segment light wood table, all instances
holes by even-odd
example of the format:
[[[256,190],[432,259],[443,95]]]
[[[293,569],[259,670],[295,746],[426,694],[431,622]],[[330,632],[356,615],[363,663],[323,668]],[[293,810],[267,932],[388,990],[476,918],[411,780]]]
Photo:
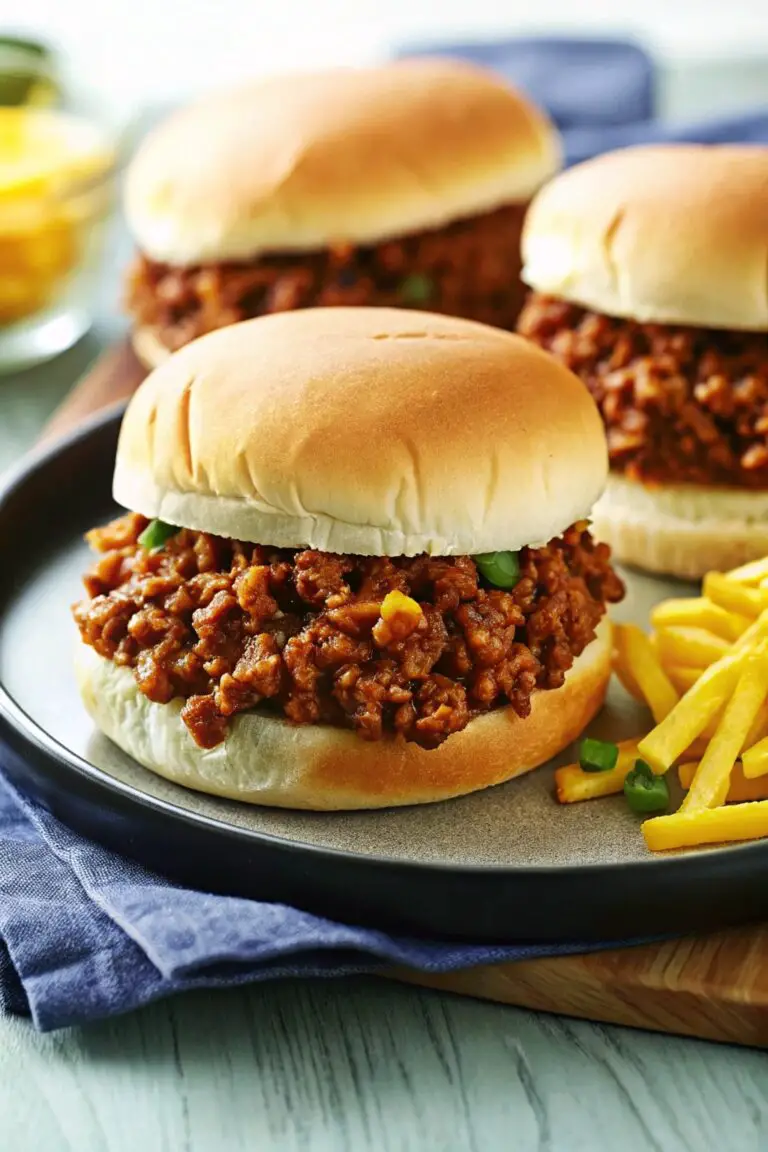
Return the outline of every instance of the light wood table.
[[[0,1151],[7,1152],[263,1152],[273,1149],[313,1152],[534,1152],[757,1152],[768,1147],[768,1060],[760,1053],[569,1021],[363,978],[339,982],[272,983],[224,993],[196,994],[163,1003],[118,1020],[48,1036],[37,1036],[26,1022],[0,1018]],[[0,382],[0,470],[33,443],[45,419],[115,330],[106,326],[53,364]]]

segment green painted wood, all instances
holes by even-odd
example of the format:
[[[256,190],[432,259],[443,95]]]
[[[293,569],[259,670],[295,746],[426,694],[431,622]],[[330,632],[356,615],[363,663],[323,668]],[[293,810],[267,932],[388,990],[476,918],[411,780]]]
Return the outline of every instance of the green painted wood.
[[[3,1148],[47,1152],[249,1152],[273,1149],[319,1152],[491,1152],[495,1150],[585,1152],[755,1152],[768,1146],[768,1085],[764,1055],[751,1052],[562,1020],[361,979],[343,983],[281,983],[216,994],[197,994],[156,1005],[126,1018],[42,1038],[17,1022],[0,1022],[0,1143]]]

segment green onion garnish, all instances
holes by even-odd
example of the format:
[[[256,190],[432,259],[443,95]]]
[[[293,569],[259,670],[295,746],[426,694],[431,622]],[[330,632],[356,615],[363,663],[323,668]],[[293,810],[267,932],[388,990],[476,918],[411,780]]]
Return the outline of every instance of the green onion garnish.
[[[148,552],[153,552],[162,548],[169,539],[180,531],[178,526],[171,525],[156,518],[150,522],[138,538],[139,545]]]
[[[511,589],[518,583],[520,576],[520,566],[517,552],[499,551],[474,556],[474,560],[481,574],[490,584],[503,589]]]
[[[434,291],[433,281],[427,276],[422,274],[412,274],[405,279],[400,286],[399,292],[401,301],[406,304],[413,304],[426,303],[432,298]]]
[[[638,759],[635,763],[634,768],[627,774],[624,784],[624,792],[628,805],[634,812],[642,814],[664,810],[669,806],[669,790],[665,776],[654,774],[651,768],[645,761]]]
[[[584,772],[600,772],[609,771],[615,768],[618,761],[619,750],[616,744],[592,738],[586,738],[581,743],[579,759],[579,764]]]

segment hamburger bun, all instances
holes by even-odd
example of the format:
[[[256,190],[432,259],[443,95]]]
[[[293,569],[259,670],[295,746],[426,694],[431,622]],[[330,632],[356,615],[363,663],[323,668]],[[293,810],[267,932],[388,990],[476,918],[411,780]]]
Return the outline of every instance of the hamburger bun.
[[[745,330],[768,330],[768,148],[758,146],[677,144],[633,147],[606,154],[563,172],[537,194],[528,212],[523,235],[523,280],[536,290],[609,315],[638,321]]]
[[[343,69],[265,79],[203,99],[175,113],[148,135],[131,163],[126,178],[126,220],[140,248],[152,260],[180,265],[252,259],[268,251],[307,251],[335,243],[370,244],[526,200],[560,165],[558,136],[546,116],[518,92],[491,73],[465,63],[430,59],[405,61],[369,69]]]
[[[367,743],[349,730],[321,725],[292,726],[288,721],[252,711],[235,716],[225,742],[208,751],[197,746],[180,717],[181,700],[159,705],[141,695],[131,671],[106,660],[82,643],[78,649],[76,663],[79,686],[86,709],[101,731],[143,766],[173,782],[204,793],[267,806],[317,810],[369,809],[432,802],[451,798],[510,780],[550,760],[577,737],[603,704],[611,671],[610,623],[604,619],[595,639],[575,662],[561,688],[533,694],[531,715],[522,721],[510,706],[480,715],[436,749],[428,750],[396,738]]]
[[[275,314],[222,329],[185,346],[146,379],[127,407],[119,439],[114,482],[115,499],[129,509],[192,529],[277,546],[372,555],[471,554],[545,542],[588,514],[606,479],[607,450],[597,409],[576,376],[520,337],[472,322],[424,313],[364,308],[330,308]],[[231,718],[225,740],[209,751],[198,747],[180,716],[183,700],[155,704],[140,692],[133,673],[79,644],[77,666],[83,701],[99,728],[143,766],[177,783],[209,793],[267,805],[315,809],[351,809],[422,803],[456,796],[509,779],[550,759],[574,739],[601,706],[610,674],[610,626],[605,621],[557,689],[533,692],[531,716],[521,721],[510,705],[478,716],[432,751],[392,734],[370,744],[347,728],[318,724],[296,725],[259,707]]]
[[[367,555],[471,554],[543,544],[589,513],[605,484],[608,452],[597,408],[578,378],[549,355],[518,336],[473,322],[415,311],[339,307],[272,314],[215,331],[182,348],[145,379],[128,406],[120,433],[113,487],[115,499],[126,508],[188,528],[271,545]]]
[[[768,492],[754,491],[691,484],[647,486],[612,472],[604,493],[594,509],[592,520],[596,538],[609,541],[615,560],[655,573],[686,579],[699,579],[711,570],[723,571],[768,554]]]

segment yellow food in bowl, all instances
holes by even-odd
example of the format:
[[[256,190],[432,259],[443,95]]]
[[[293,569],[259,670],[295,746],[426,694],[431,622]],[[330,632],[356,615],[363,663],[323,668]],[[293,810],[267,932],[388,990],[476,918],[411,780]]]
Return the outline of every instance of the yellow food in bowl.
[[[87,122],[60,112],[28,107],[0,107],[0,325],[29,317],[51,304],[86,257],[92,229],[98,224],[108,207],[110,175],[114,159],[100,132]]]

